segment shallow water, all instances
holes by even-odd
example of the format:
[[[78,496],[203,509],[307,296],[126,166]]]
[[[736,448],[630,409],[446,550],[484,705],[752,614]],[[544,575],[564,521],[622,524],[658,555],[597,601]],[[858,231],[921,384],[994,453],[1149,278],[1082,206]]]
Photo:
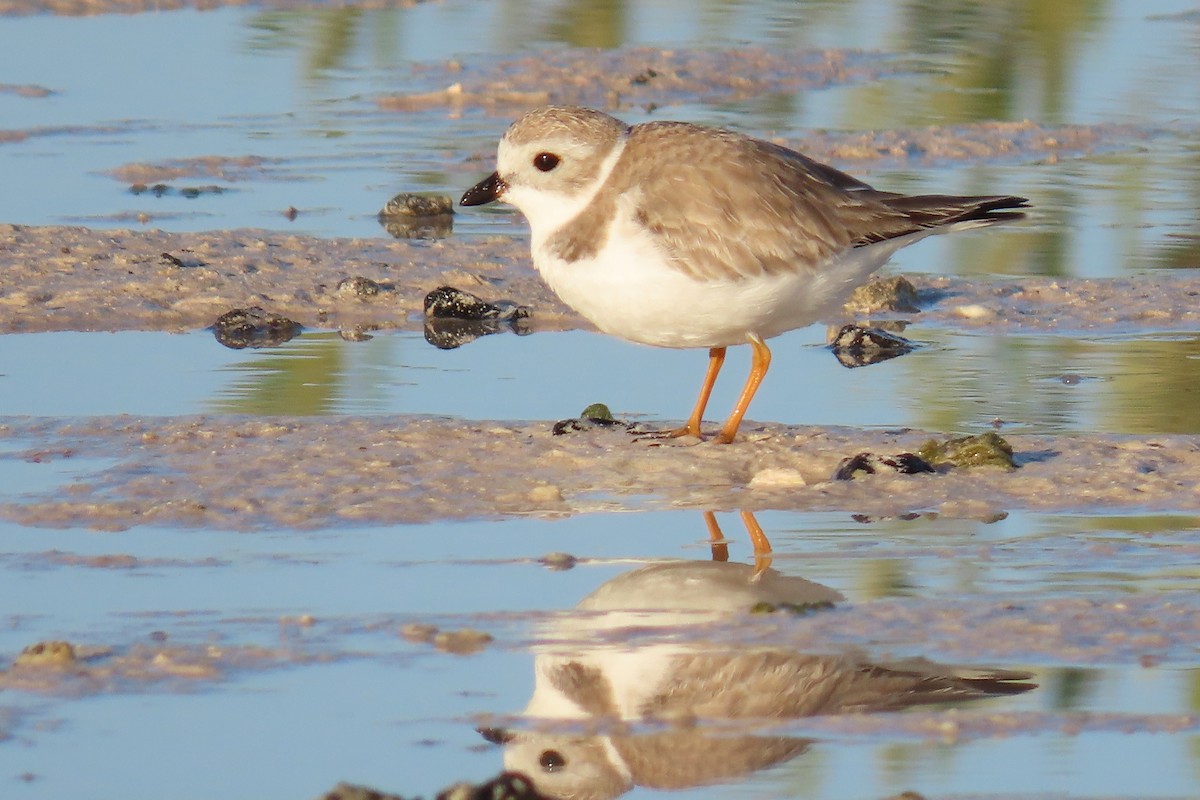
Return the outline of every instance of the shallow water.
[[[33,773],[13,796],[54,797],[105,784],[132,796],[149,796],[166,779],[177,797],[273,793],[300,797],[344,777],[429,794],[455,778],[484,778],[500,768],[500,753],[472,730],[488,713],[503,721],[522,708],[532,688],[532,642],[545,611],[564,611],[602,583],[656,559],[708,559],[707,534],[698,512],[671,512],[567,519],[247,534],[140,527],[119,535],[6,528],[3,568],[9,623],[0,634],[0,647],[9,653],[41,634],[130,648],[162,631],[173,644],[233,652],[249,644],[272,654],[264,665],[231,657],[223,678],[156,682],[130,677],[79,697],[5,693],[18,716],[0,758],[9,774]],[[1011,668],[1031,669],[1040,688],[1022,696],[990,700],[933,718],[931,730],[864,726],[868,718],[817,717],[788,724],[774,733],[818,739],[804,755],[730,785],[692,792],[701,796],[880,797],[898,787],[917,786],[932,796],[967,794],[1188,797],[1196,771],[1195,668],[1170,658],[1157,665],[1113,661],[1086,667],[1034,655],[1036,628],[993,645]],[[907,598],[1017,604],[1079,594],[1104,602],[1131,594],[1189,597],[1196,574],[1182,574],[1175,553],[1196,552],[1196,518],[1043,517],[1017,514],[994,524],[922,519],[865,525],[840,514],[760,514],[776,549],[775,568],[841,591],[850,601],[842,625],[854,627],[856,614]],[[487,629],[497,641],[475,656],[449,656],[395,635],[412,621]],[[877,631],[876,657],[920,655],[954,663],[956,641],[930,629]],[[535,560],[551,550],[568,550],[583,559],[574,570],[549,571]],[[732,515],[722,515],[735,562],[749,555]],[[81,560],[118,552],[139,560],[125,567],[104,567]],[[67,752],[87,752],[62,769]],[[303,613],[316,617],[307,627],[294,622]],[[131,751],[140,754],[137,768],[126,765]],[[1018,777],[1001,765],[1022,763]],[[913,624],[902,614],[889,627]],[[719,643],[720,627],[705,637]]]
[[[605,402],[619,417],[663,425],[684,418],[703,377],[704,354],[641,347],[589,332],[540,333],[519,337],[507,332],[482,338],[452,351],[436,349],[415,332],[379,332],[367,341],[349,341],[330,331],[306,332],[283,345],[259,350],[230,350],[218,344],[209,331],[180,334],[144,332],[23,334],[0,337],[0,363],[6,364],[0,414],[46,416],[169,415],[207,413],[274,415],[402,414],[502,420],[554,420],[573,417],[592,402]],[[990,429],[1043,433],[1200,433],[1200,337],[1186,333],[1098,336],[994,335],[909,326],[904,334],[919,345],[915,351],[889,361],[851,369],[842,366],[824,343],[825,330],[814,327],[773,340],[773,367],[749,418],[797,424],[914,427],[968,434]],[[733,404],[748,367],[748,353],[732,350],[711,402],[709,417],[718,420]]]
[[[971,275],[1129,276],[1145,270],[1197,266],[1200,87],[1194,80],[1200,22],[1188,2],[1048,4],[829,3],[451,2],[401,9],[227,8],[71,18],[41,14],[0,17],[0,84],[45,86],[47,97],[0,91],[0,222],[202,230],[258,227],[328,236],[386,238],[374,214],[398,190],[458,194],[486,172],[511,109],[380,111],[379,94],[445,88],[447,58],[473,70],[529,49],[580,46],[864,48],[904,66],[882,78],[739,99],[673,96],[661,109],[622,108],[628,121],[676,117],[802,142],[811,131],[846,132],[1029,119],[1045,125],[1109,125],[1094,151],[973,158],[842,159],[837,165],[895,191],[1006,191],[1030,195],[1038,211],[1020,227],[928,241],[899,255],[890,271]],[[550,631],[585,627],[596,618],[570,609],[605,582],[661,560],[709,561],[715,552],[698,509],[427,524],[235,531],[142,525],[118,532],[0,525],[0,797],[312,797],[341,779],[428,797],[457,779],[484,780],[503,768],[503,753],[474,730],[481,723],[536,729],[522,717]],[[685,796],[879,798],[910,788],[931,797],[1194,797],[1200,781],[1200,668],[1196,656],[1200,518],[1183,512],[1038,514],[1014,509],[982,521],[921,511],[910,518],[864,519],[848,512],[760,512],[777,571],[839,591],[847,600],[831,612],[622,633],[614,641],[628,648],[701,644],[722,653],[753,644],[824,654],[851,648],[877,660],[914,657],[1031,672],[1038,688],[1020,695],[901,712],[801,717],[768,727],[773,735],[816,740],[802,755]],[[277,348],[232,351],[204,331],[0,335],[0,417],[232,415],[406,415],[555,421],[603,400],[619,415],[654,424],[686,415],[702,374],[703,354],[639,348],[586,332],[491,335],[452,352],[433,348],[415,331],[380,331],[364,342],[313,329]],[[915,324],[904,332],[921,346],[902,358],[853,371],[837,364],[817,326],[775,339],[773,370],[748,416],[781,423],[962,432],[1200,434],[1200,340],[1196,331],[1120,330],[1003,335]],[[69,496],[112,461],[70,454],[34,455],[41,441],[0,438],[0,503]],[[230,175],[181,177],[173,187],[221,185],[221,193],[133,193],[114,169],[215,155],[266,159]],[[7,668],[25,646],[49,639],[101,650],[65,671],[26,675]],[[474,654],[454,655],[398,634],[409,623],[484,630],[496,640]],[[459,213],[454,236],[525,236],[518,214],[492,209]],[[709,414],[723,416],[744,376],[747,354],[732,351]],[[755,560],[734,513],[720,514],[733,564]],[[580,559],[572,570],[550,570],[540,559],[557,551]]]

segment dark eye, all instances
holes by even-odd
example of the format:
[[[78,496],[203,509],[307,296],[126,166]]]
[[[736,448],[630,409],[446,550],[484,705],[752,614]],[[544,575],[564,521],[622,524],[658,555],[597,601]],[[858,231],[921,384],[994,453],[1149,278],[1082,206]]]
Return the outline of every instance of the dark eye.
[[[533,160],[534,167],[543,172],[548,172],[554,169],[559,164],[560,159],[557,155],[547,152],[543,152],[536,155]]]
[[[539,763],[541,767],[545,772],[550,773],[556,772],[562,769],[566,764],[566,759],[557,750],[546,750],[541,753],[539,759]]]

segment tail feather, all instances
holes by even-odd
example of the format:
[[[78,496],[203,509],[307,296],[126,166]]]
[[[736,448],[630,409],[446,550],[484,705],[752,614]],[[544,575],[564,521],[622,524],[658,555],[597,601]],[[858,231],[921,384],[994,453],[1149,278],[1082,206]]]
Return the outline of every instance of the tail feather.
[[[868,233],[855,243],[857,247],[929,229],[969,222],[985,225],[1022,219],[1026,215],[1020,210],[1030,205],[1027,198],[1015,196],[892,195],[881,193],[879,200],[891,209],[901,215],[896,223]]]

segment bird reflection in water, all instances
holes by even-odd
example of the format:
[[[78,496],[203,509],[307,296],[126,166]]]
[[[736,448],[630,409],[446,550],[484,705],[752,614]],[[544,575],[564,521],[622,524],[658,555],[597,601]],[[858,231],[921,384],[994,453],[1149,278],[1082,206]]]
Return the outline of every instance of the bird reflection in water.
[[[738,644],[738,632],[754,610],[786,609],[800,613],[819,613],[844,599],[836,590],[770,568],[770,544],[751,513],[741,514],[755,548],[755,565],[732,563],[714,515],[704,514],[713,544],[713,560],[658,562],[621,575],[600,586],[577,605],[578,613],[545,625],[535,659],[535,689],[524,714],[532,728],[479,730],[485,738],[504,746],[504,769],[529,775],[542,795],[567,798],[614,798],[637,786],[659,789],[680,789],[729,781],[799,756],[813,740],[771,733],[781,722],[811,716],[898,710],[921,704],[960,702],[1035,689],[1026,672],[940,665],[920,658],[896,663],[875,663],[860,653],[805,654],[782,645]]]

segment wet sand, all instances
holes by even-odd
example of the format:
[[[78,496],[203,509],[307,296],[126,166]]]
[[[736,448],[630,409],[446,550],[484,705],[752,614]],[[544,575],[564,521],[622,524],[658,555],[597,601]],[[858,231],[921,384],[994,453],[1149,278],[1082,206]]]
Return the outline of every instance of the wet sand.
[[[221,314],[238,307],[259,306],[313,328],[352,330],[358,326],[420,330],[425,295],[440,285],[452,285],[492,301],[509,300],[531,308],[534,331],[588,327],[584,321],[560,303],[531,268],[525,239],[503,237],[435,240],[325,239],[255,230],[184,233],[0,224],[0,269],[7,278],[0,290],[0,333],[53,331],[192,330],[211,325]],[[922,323],[1003,332],[1030,331],[1068,333],[1082,331],[1125,333],[1195,329],[1200,321],[1200,271],[1183,269],[1110,279],[1031,277],[997,279],[907,275],[920,294],[921,312],[911,316]],[[340,281],[357,275],[381,283],[384,292],[361,298],[336,290]]]
[[[884,455],[915,451],[937,433],[816,429],[745,423],[739,441],[729,446],[677,439],[665,444],[613,426],[555,436],[550,422],[518,423],[377,417],[247,419],[236,417],[160,418],[113,417],[72,420],[5,420],[0,437],[38,444],[8,456],[39,464],[77,457],[113,459],[115,464],[42,496],[0,505],[0,516],[23,524],[118,529],[148,523],[225,528],[324,527],[351,522],[377,524],[534,514],[549,516],[637,508],[845,510],[874,516],[929,510],[952,517],[987,519],[1011,510],[1119,512],[1200,509],[1200,440],[1193,436],[1010,436],[1018,469],[953,467],[937,474],[879,474],[832,481],[840,460],[866,450]]]

